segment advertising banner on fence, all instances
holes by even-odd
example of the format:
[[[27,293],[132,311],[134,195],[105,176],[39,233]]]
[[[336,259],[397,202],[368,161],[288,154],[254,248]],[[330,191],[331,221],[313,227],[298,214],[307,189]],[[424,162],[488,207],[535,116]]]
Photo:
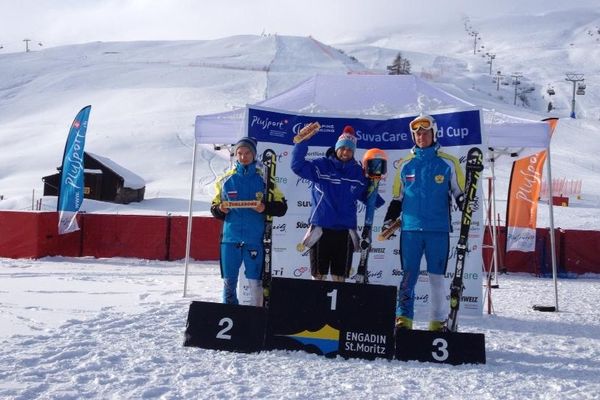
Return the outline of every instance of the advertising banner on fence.
[[[381,229],[385,212],[392,196],[392,184],[399,162],[409,154],[410,149],[414,146],[409,129],[409,123],[416,115],[408,115],[390,119],[370,119],[323,115],[296,114],[258,107],[249,107],[247,113],[248,136],[258,139],[258,155],[269,147],[277,153],[277,183],[288,201],[288,211],[285,216],[274,220],[273,233],[273,277],[311,279],[308,252],[296,250],[307,230],[311,203],[309,182],[294,175],[290,165],[294,137],[303,126],[316,121],[321,125],[320,131],[309,140],[307,159],[323,157],[329,147],[333,146],[345,125],[353,125],[358,140],[355,159],[361,160],[365,151],[375,147],[386,151],[388,159],[388,176],[380,182],[379,193],[387,202],[375,212],[373,228],[373,243],[370,255],[368,276],[370,284],[398,285],[402,276],[400,261],[398,237],[381,242],[375,239]],[[463,168],[468,149],[482,144],[481,114],[479,109],[469,109],[433,114],[438,126],[438,140],[444,151],[458,158]],[[482,308],[482,269],[481,248],[484,230],[482,207],[478,207],[474,214],[469,239],[469,253],[464,275],[465,288],[461,307],[466,315],[480,315]],[[461,214],[453,203],[452,218],[453,232],[450,237],[451,248],[446,276],[448,288],[454,273],[456,259],[454,250],[458,236]],[[416,290],[415,308],[428,306],[430,300],[428,280],[424,260],[422,260],[421,275]],[[359,234],[362,229],[365,207],[359,202],[358,227]],[[350,277],[355,275],[359,257],[356,252]]]
[[[537,219],[537,209],[541,188],[543,167],[546,159],[546,151],[542,151],[532,155],[513,162],[507,201],[507,230],[506,251],[535,252],[535,246]],[[553,132],[559,119],[549,119],[550,131]]]

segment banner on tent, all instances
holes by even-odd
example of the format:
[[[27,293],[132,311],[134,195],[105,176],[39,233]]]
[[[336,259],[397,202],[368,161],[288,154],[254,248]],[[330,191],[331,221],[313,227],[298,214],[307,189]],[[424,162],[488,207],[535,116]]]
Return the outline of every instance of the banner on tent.
[[[369,119],[334,116],[295,114],[265,108],[249,107],[247,113],[248,135],[258,140],[259,153],[270,147],[277,153],[277,183],[289,202],[286,216],[274,219],[273,232],[273,277],[311,279],[308,253],[297,251],[297,245],[302,239],[307,229],[311,203],[309,182],[296,176],[290,169],[293,138],[305,124],[318,121],[322,130],[310,139],[307,159],[323,157],[329,147],[334,145],[344,126],[349,124],[354,127],[358,141],[355,157],[359,161],[366,150],[375,147],[385,150],[388,156],[388,177],[381,181],[379,191],[387,203],[375,212],[373,231],[373,238],[380,231],[386,209],[391,199],[391,187],[399,161],[408,154],[413,144],[408,126],[415,114],[392,119]],[[469,147],[482,144],[481,113],[476,109],[464,110],[455,110],[434,114],[439,129],[438,140],[444,151],[460,159],[463,163]],[[475,211],[469,239],[469,253],[464,275],[465,288],[461,307],[466,315],[480,315],[482,308],[481,246],[484,232],[482,206]],[[374,241],[369,260],[369,282],[375,284],[398,285],[402,276],[399,252],[399,241],[396,237],[383,242]],[[451,249],[446,277],[448,288],[453,277],[456,259],[454,250],[460,225],[460,212],[453,204],[452,217],[453,232],[450,236]],[[417,285],[415,304],[417,309],[427,307],[430,301],[428,280],[423,259],[422,272]],[[358,231],[362,230],[365,207],[359,202]],[[351,277],[356,271],[359,256],[354,256]]]
[[[507,201],[507,230],[506,251],[535,252],[538,201],[540,197],[543,167],[547,156],[546,151],[542,151],[527,157],[523,158],[513,162]],[[550,127],[550,133],[554,132],[558,119],[547,120]]]
[[[390,119],[371,119],[316,115],[291,114],[258,107],[248,107],[247,119],[248,136],[254,137],[260,142],[269,142],[293,146],[293,138],[304,125],[313,122],[318,121],[321,126],[319,133],[310,139],[310,146],[319,146],[327,148],[334,145],[344,126],[349,124],[354,127],[358,141],[357,148],[366,149],[376,147],[386,150],[407,150],[414,147],[408,125],[415,115]],[[479,110],[474,110],[450,112],[434,115],[438,126],[438,142],[445,147],[476,145],[482,143],[482,136],[480,114]]]

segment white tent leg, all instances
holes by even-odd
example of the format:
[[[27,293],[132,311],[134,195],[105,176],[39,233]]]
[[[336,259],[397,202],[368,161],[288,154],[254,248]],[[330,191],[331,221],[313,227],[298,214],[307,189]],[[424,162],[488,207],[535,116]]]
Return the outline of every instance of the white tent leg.
[[[191,181],[191,185],[188,216],[186,236],[185,264],[184,271],[184,278],[183,297],[186,297],[187,293],[187,289],[188,273],[190,253],[191,243],[191,238],[193,215],[193,206],[195,186],[195,173],[196,167],[197,145],[196,141],[194,139],[193,151],[192,164]]]
[[[553,195],[552,186],[551,163],[550,146],[548,146],[547,151],[547,158],[546,163],[548,177],[549,199],[548,205],[549,211],[550,234],[551,250],[552,271],[553,277],[555,297],[555,311],[559,312],[558,301],[557,274],[557,264],[556,260],[555,239],[554,224],[553,215]]]
[[[492,184],[492,192],[491,219],[493,250],[494,272],[495,282],[494,287],[497,288],[499,287],[498,278],[498,264],[499,266],[498,257],[498,245],[497,236],[496,213],[496,208],[495,185],[495,172],[494,168],[495,160],[491,161],[491,172],[492,176],[491,180]]]

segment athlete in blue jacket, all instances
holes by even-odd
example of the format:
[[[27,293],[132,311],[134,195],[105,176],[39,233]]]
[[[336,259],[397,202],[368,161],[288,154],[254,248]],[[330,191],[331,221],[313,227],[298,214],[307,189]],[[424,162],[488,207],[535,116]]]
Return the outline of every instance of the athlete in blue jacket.
[[[443,330],[447,312],[443,307],[445,298],[444,279],[448,259],[451,203],[450,197],[454,197],[459,209],[463,207],[464,176],[458,160],[454,157],[440,151],[440,145],[436,142],[437,124],[431,116],[422,114],[410,122],[410,128],[415,145],[410,155],[400,162],[393,186],[393,199],[390,203],[384,221],[384,229],[402,214],[400,242],[400,253],[403,276],[398,292],[397,316],[396,325],[398,329],[412,329],[412,322],[414,315],[414,290],[418,279],[422,255],[425,255],[431,291],[431,317],[429,330]]]
[[[357,140],[353,128],[347,124],[334,147],[327,151],[326,156],[309,161],[305,159],[308,149],[307,140],[296,144],[292,154],[291,169],[299,176],[312,182],[311,189],[311,213],[309,219],[311,226],[304,242],[310,249],[310,257],[311,273],[314,279],[325,279],[329,273],[334,281],[343,281],[349,276],[354,248],[358,249],[357,222],[357,199],[365,203],[367,198],[368,181],[361,166],[354,158]],[[379,195],[375,206],[379,207],[385,202]]]
[[[239,304],[236,291],[239,271],[243,260],[246,278],[250,281],[250,304],[257,306],[261,304],[262,296],[262,290],[260,282],[262,272],[263,252],[263,238],[265,218],[266,214],[279,217],[284,215],[287,210],[287,203],[279,189],[275,187],[274,201],[265,203],[265,182],[262,169],[257,167],[256,154],[256,143],[254,139],[245,136],[236,143],[234,150],[237,159],[233,168],[216,182],[216,194],[212,202],[211,209],[213,216],[224,221],[221,240],[220,255],[221,274],[224,280],[223,302],[229,304]],[[227,202],[246,201],[258,201],[257,205],[250,208],[229,207]]]

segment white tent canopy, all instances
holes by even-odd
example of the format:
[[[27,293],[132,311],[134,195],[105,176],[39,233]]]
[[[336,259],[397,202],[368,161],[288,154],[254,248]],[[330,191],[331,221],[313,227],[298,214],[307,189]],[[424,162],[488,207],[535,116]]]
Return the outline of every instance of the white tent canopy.
[[[270,108],[285,112],[305,114],[324,114],[356,118],[383,119],[394,118],[422,112],[433,113],[437,111],[451,110],[477,106],[431,85],[418,77],[411,75],[323,75],[317,74],[287,91],[258,103],[254,106]],[[499,154],[508,154],[521,157],[544,150],[549,150],[551,134],[548,123],[520,119],[484,109],[484,137],[487,141],[488,156],[489,160],[496,160]],[[232,144],[246,134],[245,120],[246,108],[223,113],[197,116],[195,124],[195,134],[196,144]],[[196,145],[194,147],[187,242],[186,249],[184,296],[186,292],[190,241],[195,172]],[[551,203],[549,207],[551,226],[551,246],[554,250],[553,213]],[[556,283],[555,255],[552,251],[553,269]],[[550,180],[550,155],[548,151],[548,171]]]
[[[315,75],[293,88],[274,97],[255,104],[257,106],[307,114],[347,115],[352,117],[385,118],[392,118],[412,113],[431,112],[475,106],[470,103],[433,86],[414,75]],[[547,123],[520,119],[484,110],[484,128],[488,142],[487,147],[509,149],[518,149],[529,148],[532,153],[549,147],[550,134]],[[195,126],[196,144],[217,144],[234,143],[245,134],[245,108],[223,113],[197,116]]]

